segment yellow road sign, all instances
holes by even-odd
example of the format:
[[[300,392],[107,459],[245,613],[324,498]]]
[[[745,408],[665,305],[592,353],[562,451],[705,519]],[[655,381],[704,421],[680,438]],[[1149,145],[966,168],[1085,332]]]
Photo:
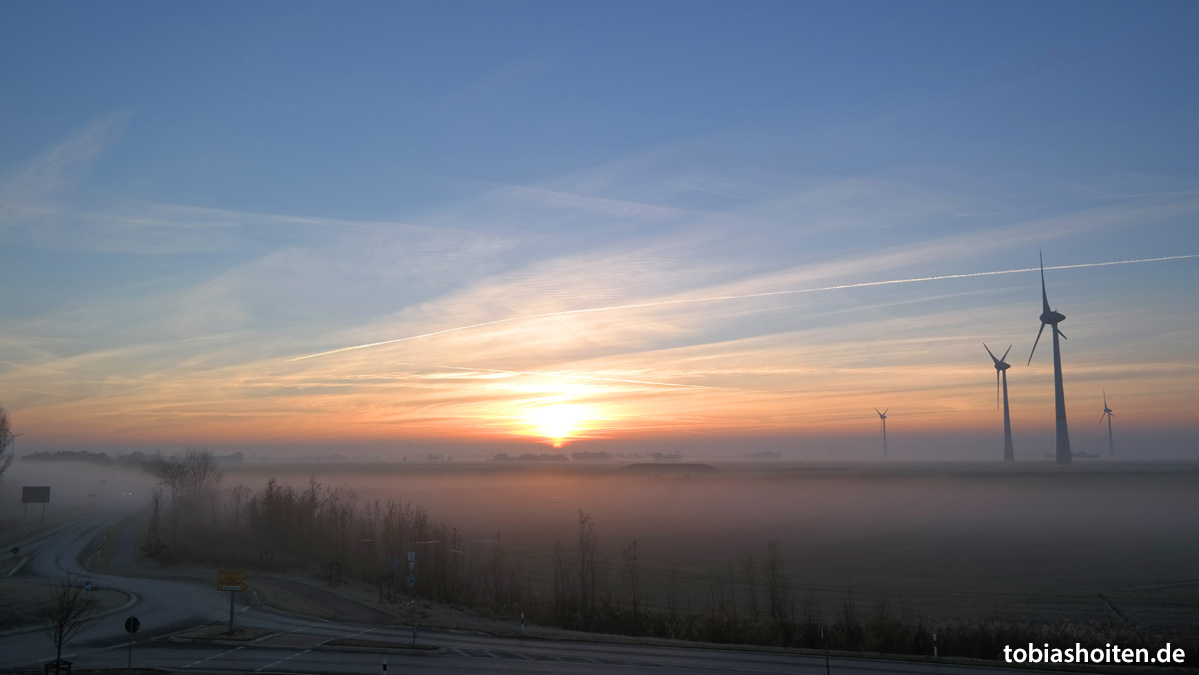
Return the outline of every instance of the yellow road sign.
[[[244,571],[230,570],[218,570],[216,582],[217,587],[222,590],[246,590],[247,586],[243,582],[249,577]]]

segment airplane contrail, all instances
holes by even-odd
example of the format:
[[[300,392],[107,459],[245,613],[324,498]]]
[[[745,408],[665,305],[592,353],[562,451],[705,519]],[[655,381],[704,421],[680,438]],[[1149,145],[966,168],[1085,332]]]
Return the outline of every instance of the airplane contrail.
[[[445,334],[513,322],[567,315],[647,308],[674,305],[799,294],[907,283],[1003,275],[1039,271],[1040,267],[1014,269],[854,283],[802,289],[794,289],[745,294],[701,297],[577,309],[518,316],[444,329],[411,336],[335,349],[292,358],[287,361],[292,362],[391,344],[433,337]],[[1045,270],[1061,270],[1199,258],[1199,253],[1151,258],[1049,266]]]
[[[671,383],[652,381],[643,381],[627,379],[610,378],[559,373],[550,373],[526,371],[519,371],[487,368],[461,367],[441,365],[429,366],[433,368],[467,371],[477,371],[504,374],[541,376],[609,382],[684,388],[720,389],[727,388],[701,385]],[[397,365],[419,366],[413,363],[397,362]]]

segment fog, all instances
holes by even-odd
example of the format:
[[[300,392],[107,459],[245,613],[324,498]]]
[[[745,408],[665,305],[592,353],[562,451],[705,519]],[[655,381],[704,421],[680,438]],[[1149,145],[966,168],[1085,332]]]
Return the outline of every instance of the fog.
[[[50,486],[50,502],[45,505],[45,518],[51,518],[81,510],[95,510],[109,508],[126,510],[143,508],[145,491],[154,484],[155,479],[140,469],[111,465],[56,461],[29,461],[18,458],[10,466],[0,486],[0,521],[22,520],[26,516],[31,522],[42,518],[43,505],[30,503],[26,511],[21,502],[22,488],[26,486]]]
[[[508,553],[535,586],[544,582],[555,542],[572,551],[580,509],[594,519],[605,573],[614,589],[622,584],[619,550],[636,538],[646,579],[655,590],[677,583],[684,593],[700,593],[714,572],[743,565],[747,552],[760,561],[770,540],[778,540],[797,600],[823,613],[836,612],[850,596],[863,613],[883,602],[910,615],[933,619],[974,616],[1021,620],[1112,619],[1110,601],[1140,624],[1174,627],[1199,625],[1191,608],[1199,599],[1192,575],[1199,564],[1199,464],[1082,463],[1063,469],[1047,463],[802,464],[777,461],[711,463],[711,473],[665,463],[636,472],[615,461],[595,464],[506,462],[252,463],[224,465],[224,490],[243,483],[258,492],[271,477],[300,488],[313,477],[326,488],[352,487],[362,504],[374,499],[410,502],[460,530],[466,543],[492,540],[499,534]],[[0,518],[11,526],[23,518],[20,491],[26,485],[51,485],[47,518],[98,508],[142,509],[154,478],[137,469],[66,462],[16,461],[0,488]],[[28,519],[41,519],[41,505],[29,505]]]
[[[579,509],[592,516],[610,574],[618,584],[620,548],[637,538],[647,573],[661,585],[673,574],[700,585],[714,567],[742,561],[748,551],[760,559],[769,540],[779,540],[798,597],[829,610],[851,594],[865,609],[883,600],[916,615],[942,617],[984,614],[998,618],[1113,618],[1100,593],[1146,623],[1172,625],[1196,622],[1177,602],[1199,596],[1190,580],[1199,561],[1199,465],[1093,463],[1062,470],[1049,464],[850,464],[804,465],[775,462],[712,464],[720,470],[708,474],[662,465],[647,473],[630,471],[617,462],[597,465],[402,463],[363,465],[241,465],[228,468],[225,486],[243,482],[258,491],[270,476],[299,487],[312,475],[326,487],[350,486],[365,500],[408,500],[458,528],[468,542],[494,538],[497,532],[531,577],[543,573],[556,540],[573,547]]]

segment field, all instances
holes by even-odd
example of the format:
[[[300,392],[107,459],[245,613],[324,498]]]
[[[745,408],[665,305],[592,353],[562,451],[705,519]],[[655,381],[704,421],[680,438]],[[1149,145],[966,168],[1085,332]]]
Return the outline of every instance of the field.
[[[300,488],[313,476],[327,488],[352,486],[362,503],[373,499],[410,501],[458,528],[467,542],[491,543],[496,536],[534,586],[546,587],[554,542],[573,547],[580,509],[595,520],[601,573],[611,588],[622,589],[620,550],[636,538],[650,604],[665,603],[668,587],[684,602],[702,603],[718,577],[741,576],[747,553],[762,561],[769,540],[777,540],[801,613],[810,608],[819,616],[841,615],[848,599],[864,615],[885,603],[891,612],[933,623],[957,618],[1044,622],[1066,620],[1116,622],[1165,630],[1199,627],[1199,466],[1175,464],[1081,463],[1065,471],[1048,464],[983,464],[823,465],[778,463],[714,464],[720,471],[707,473],[674,470],[667,464],[658,472],[630,472],[616,462],[590,465],[461,463],[301,465],[265,464],[229,467],[225,487],[243,482],[257,491],[271,476]]]

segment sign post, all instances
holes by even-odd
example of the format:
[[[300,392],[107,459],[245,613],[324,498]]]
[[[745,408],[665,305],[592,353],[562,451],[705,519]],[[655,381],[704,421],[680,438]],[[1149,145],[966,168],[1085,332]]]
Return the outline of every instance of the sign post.
[[[245,572],[233,570],[217,570],[217,589],[230,592],[230,608],[228,628],[228,633],[233,633],[234,629],[234,592],[247,590],[248,586],[244,581],[249,577]]]
[[[407,559],[409,571],[406,581],[410,589],[413,589],[415,585],[415,581],[414,570],[416,562],[416,551],[407,551]]]
[[[44,520],[45,514],[45,504],[49,502],[50,498],[50,486],[23,486],[22,490],[23,520],[27,519],[27,505],[30,503],[42,503],[42,520]]]
[[[397,573],[400,563],[399,557],[397,555],[391,559],[392,576],[391,595],[390,601],[395,602],[396,600],[396,587]]]
[[[138,618],[134,616],[130,616],[125,620],[124,627],[127,633],[129,633],[128,654],[127,670],[131,670],[132,658],[133,636],[140,628],[140,622]]]

